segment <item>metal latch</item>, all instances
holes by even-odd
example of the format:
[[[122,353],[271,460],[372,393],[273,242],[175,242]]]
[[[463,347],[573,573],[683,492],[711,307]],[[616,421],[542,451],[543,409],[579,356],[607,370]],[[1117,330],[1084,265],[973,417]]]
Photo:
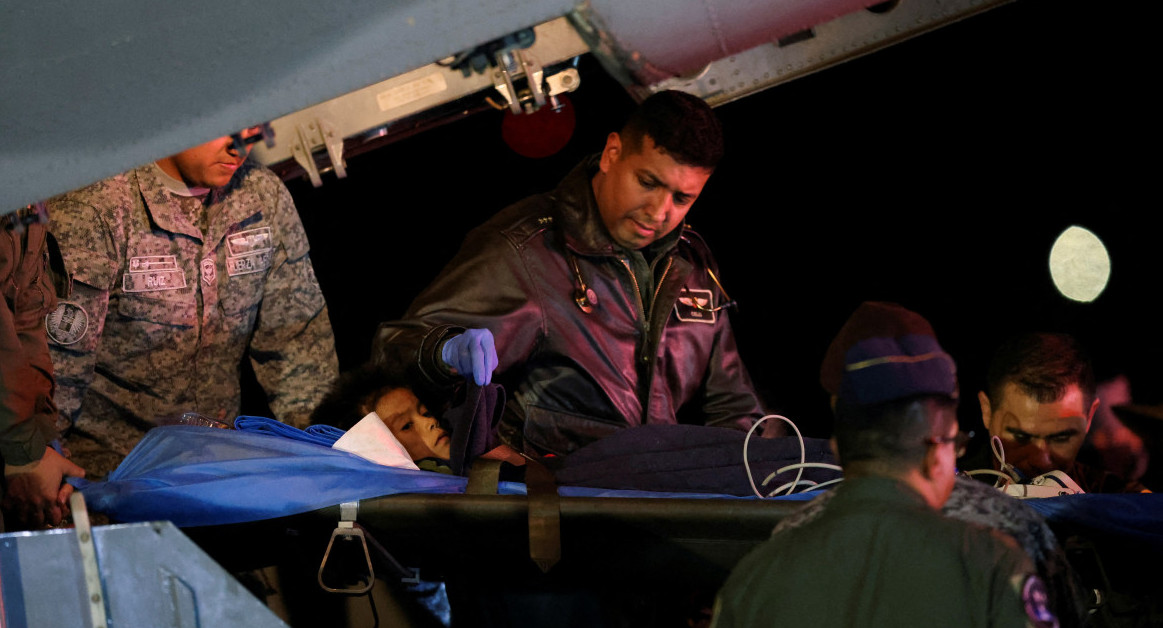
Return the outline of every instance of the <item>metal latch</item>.
[[[532,113],[548,103],[555,111],[559,108],[557,94],[575,91],[580,85],[580,76],[575,68],[570,67],[548,76],[530,52],[523,50],[511,50],[497,53],[497,66],[493,73],[494,87],[503,98],[513,114]],[[524,78],[524,87],[520,80]]]
[[[522,103],[526,103],[530,111],[538,109],[546,103],[546,97],[542,85],[544,74],[542,67],[529,53],[523,50],[508,50],[496,52],[497,66],[493,74],[494,87],[504,97],[514,115],[522,113]],[[526,89],[520,90],[515,86],[515,81],[520,78],[525,78]]]
[[[305,124],[296,124],[294,136],[291,141],[292,153],[295,160],[306,171],[313,186],[318,188],[323,184],[320,171],[315,162],[314,152],[319,146],[326,149],[332,168],[338,178],[346,178],[345,162],[343,158],[343,139],[337,132],[332,124],[323,118],[317,118]]]

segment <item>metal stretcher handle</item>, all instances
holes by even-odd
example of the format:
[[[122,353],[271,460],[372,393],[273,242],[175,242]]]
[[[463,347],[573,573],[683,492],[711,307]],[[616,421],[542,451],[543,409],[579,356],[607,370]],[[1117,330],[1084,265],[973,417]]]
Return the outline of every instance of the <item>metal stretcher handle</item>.
[[[320,565],[317,576],[320,587],[327,592],[354,595],[366,594],[374,585],[375,577],[370,555],[368,549],[367,538],[362,527],[358,526],[354,521],[358,507],[358,502],[346,502],[340,505],[341,513],[341,519],[331,536]],[[367,577],[363,586],[356,586],[343,588],[331,587],[324,580],[324,573],[337,537],[347,541],[354,538],[359,539],[367,567]]]
[[[341,511],[341,520],[332,534],[319,568],[318,579],[320,587],[329,592],[356,595],[364,594],[371,589],[375,581],[375,575],[369,548],[374,549],[378,556],[382,557],[390,569],[402,582],[413,583],[419,582],[419,571],[401,565],[366,529],[355,521],[358,510],[358,502],[347,502],[340,505]],[[366,586],[339,588],[330,587],[325,583],[323,575],[335,542],[340,537],[347,541],[353,538],[359,538],[367,566]]]

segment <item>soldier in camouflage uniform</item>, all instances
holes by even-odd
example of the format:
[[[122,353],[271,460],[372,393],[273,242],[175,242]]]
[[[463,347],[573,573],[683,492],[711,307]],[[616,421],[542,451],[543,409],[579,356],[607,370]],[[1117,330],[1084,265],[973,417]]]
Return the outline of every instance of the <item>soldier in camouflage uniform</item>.
[[[237,150],[228,136],[53,199],[51,230],[59,242],[72,280],[72,294],[45,320],[59,385],[57,400],[63,422],[70,428],[67,446],[92,475],[107,475],[157,421],[193,411],[218,420],[233,418],[239,411],[241,361],[248,356],[275,416],[286,423],[306,427],[309,415],[339,370],[328,312],[308,255],[309,244],[288,190],[272,172],[246,160],[249,148]]]
[[[0,461],[5,469],[1,491],[0,532],[59,524],[68,511],[67,501],[73,487],[61,482],[64,476],[81,476],[85,472],[49,446],[57,436],[55,428],[56,409],[53,403],[53,373],[43,323],[44,316],[56,306],[56,291],[50,278],[47,233],[44,213],[27,208],[0,217],[0,286],[5,302],[0,311]]]

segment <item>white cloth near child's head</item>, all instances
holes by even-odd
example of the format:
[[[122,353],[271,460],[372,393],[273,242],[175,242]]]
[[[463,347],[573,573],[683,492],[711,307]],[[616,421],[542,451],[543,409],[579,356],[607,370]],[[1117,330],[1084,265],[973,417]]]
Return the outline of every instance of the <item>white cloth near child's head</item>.
[[[333,444],[332,448],[348,452],[381,465],[392,467],[419,470],[413,461],[403,445],[398,440],[379,416],[373,411],[358,422]]]

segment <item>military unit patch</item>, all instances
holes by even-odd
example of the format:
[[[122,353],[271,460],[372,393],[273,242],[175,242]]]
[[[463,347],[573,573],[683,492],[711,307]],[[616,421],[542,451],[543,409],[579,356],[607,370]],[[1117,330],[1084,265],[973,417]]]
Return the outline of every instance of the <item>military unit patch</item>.
[[[213,258],[206,258],[201,261],[201,276],[204,283],[212,286],[216,278],[216,265]]]
[[[227,275],[234,276],[265,271],[271,266],[272,254],[272,240],[270,227],[262,227],[228,235],[226,239],[228,253],[226,263]]]
[[[675,314],[680,321],[714,324],[716,319],[716,312],[706,310],[713,308],[713,295],[710,289],[684,289],[675,304]]]
[[[86,334],[88,327],[88,314],[82,306],[73,302],[63,301],[58,304],[56,309],[45,317],[45,325],[47,334],[52,341],[60,345],[71,345],[81,340]]]

